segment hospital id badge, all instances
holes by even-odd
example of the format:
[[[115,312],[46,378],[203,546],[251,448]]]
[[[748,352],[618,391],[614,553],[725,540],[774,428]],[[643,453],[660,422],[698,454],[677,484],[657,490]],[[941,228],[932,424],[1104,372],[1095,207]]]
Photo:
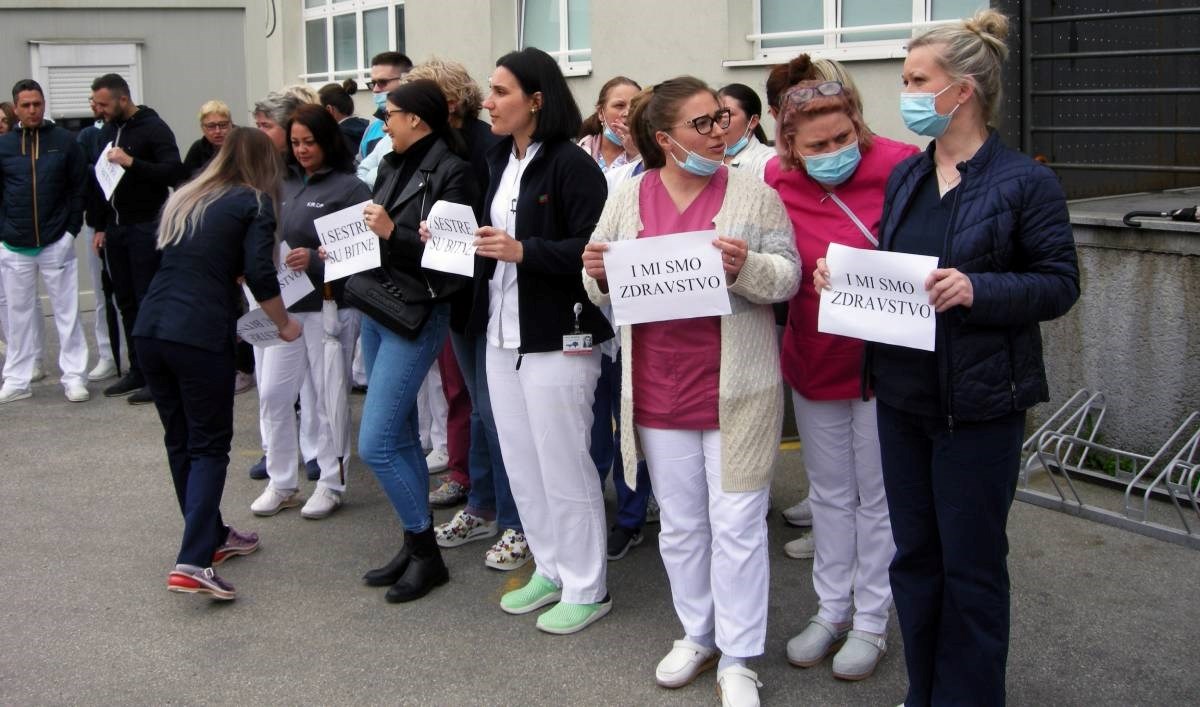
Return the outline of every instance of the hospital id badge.
[[[564,355],[590,355],[593,350],[593,338],[591,334],[587,333],[574,333],[562,336],[563,342],[562,347]]]

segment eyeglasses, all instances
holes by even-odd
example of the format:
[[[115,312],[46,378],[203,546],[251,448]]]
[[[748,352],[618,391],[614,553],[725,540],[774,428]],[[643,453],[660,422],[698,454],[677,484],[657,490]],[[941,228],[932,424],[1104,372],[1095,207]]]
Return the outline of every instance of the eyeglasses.
[[[392,109],[390,110],[386,110],[385,113],[386,115],[385,120],[390,118],[393,114],[402,114],[408,112],[403,109]]]
[[[223,121],[221,122],[210,122],[201,124],[203,129],[213,131],[221,130],[222,131],[227,131],[231,129],[232,125],[231,121]]]
[[[731,110],[727,108],[723,108],[711,115],[703,115],[687,120],[682,123],[675,125],[669,127],[673,128],[680,127],[684,125],[691,126],[701,135],[706,135],[711,134],[714,124],[719,124],[722,129],[728,129],[731,121]]]
[[[843,93],[843,84],[837,81],[828,81],[812,86],[793,88],[786,93],[783,100],[797,106],[802,106],[815,98],[839,95]]]
[[[399,77],[394,77],[392,78],[388,78],[376,80],[370,80],[366,81],[366,86],[369,90],[374,91],[376,87],[383,88],[387,86],[391,82],[399,80]]]

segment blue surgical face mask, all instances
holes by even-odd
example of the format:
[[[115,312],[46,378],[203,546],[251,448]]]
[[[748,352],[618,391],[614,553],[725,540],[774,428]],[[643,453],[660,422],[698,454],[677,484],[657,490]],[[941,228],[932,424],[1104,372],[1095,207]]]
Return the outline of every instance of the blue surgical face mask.
[[[751,130],[748,126],[747,130],[740,139],[733,144],[726,147],[725,152],[725,156],[734,156],[741,152],[748,144]]]
[[[380,93],[373,93],[372,96],[375,105],[378,110],[383,110],[385,107],[387,99],[387,94],[382,92]]]
[[[623,147],[623,142],[619,135],[606,124],[604,124],[603,133],[604,138],[615,145]]]
[[[848,145],[832,152],[816,155],[803,157],[804,164],[808,175],[821,184],[833,186],[843,183],[854,173],[861,160],[861,155],[858,142],[856,141]]]
[[[918,135],[937,138],[944,134],[958,105],[947,114],[943,115],[936,112],[935,99],[955,84],[952,83],[936,93],[922,92],[900,93],[900,112],[907,127]]]
[[[680,168],[696,176],[709,176],[713,174],[722,166],[723,162],[704,157],[685,148],[673,138],[668,135],[668,139],[687,153],[686,159],[682,162],[675,157],[672,152],[670,156]]]

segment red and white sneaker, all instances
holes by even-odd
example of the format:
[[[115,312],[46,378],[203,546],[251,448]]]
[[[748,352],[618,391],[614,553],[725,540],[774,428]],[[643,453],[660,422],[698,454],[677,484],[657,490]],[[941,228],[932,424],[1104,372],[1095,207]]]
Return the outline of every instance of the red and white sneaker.
[[[212,566],[218,566],[230,557],[250,554],[259,548],[259,535],[253,532],[241,533],[229,525],[227,536],[224,542],[216,551],[212,559]]]
[[[168,577],[167,588],[171,591],[184,593],[207,594],[218,600],[227,601],[235,599],[236,595],[234,587],[223,580],[210,567],[202,570],[191,572],[179,570],[172,571]]]

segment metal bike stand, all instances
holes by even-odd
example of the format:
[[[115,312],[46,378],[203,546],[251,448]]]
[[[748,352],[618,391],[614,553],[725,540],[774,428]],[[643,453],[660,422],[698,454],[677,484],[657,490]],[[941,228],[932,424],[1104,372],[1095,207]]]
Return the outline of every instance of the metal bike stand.
[[[1025,459],[1019,477],[1016,498],[1022,501],[1200,550],[1200,500],[1196,486],[1200,478],[1200,412],[1192,412],[1153,455],[1114,448],[1096,441],[1106,413],[1104,393],[1083,389],[1078,391],[1025,441],[1022,448]],[[1087,478],[1124,486],[1123,509],[1119,512],[1084,502],[1074,481]],[[1179,528],[1149,519],[1151,496],[1171,500],[1180,522]],[[1102,455],[1115,462],[1115,469],[1105,471],[1086,467],[1089,454]],[[1055,493],[1050,493],[1031,487],[1031,478],[1044,471]]]

